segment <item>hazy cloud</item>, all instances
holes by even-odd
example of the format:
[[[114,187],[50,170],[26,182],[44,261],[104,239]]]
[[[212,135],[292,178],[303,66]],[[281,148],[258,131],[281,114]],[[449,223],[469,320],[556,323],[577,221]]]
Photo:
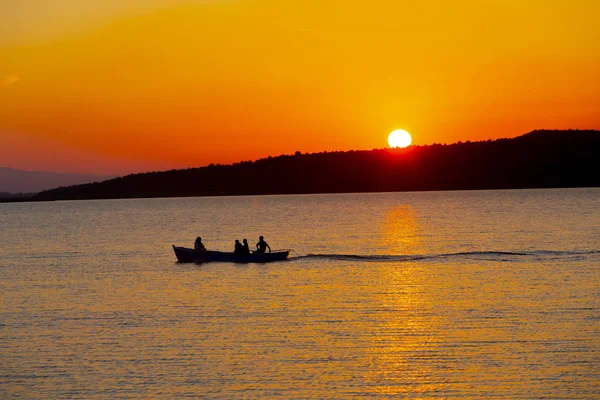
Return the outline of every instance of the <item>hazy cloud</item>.
[[[1,80],[2,87],[3,86],[8,86],[13,84],[19,81],[20,79],[21,78],[17,75],[15,74],[11,74],[6,76]]]
[[[130,15],[144,14],[156,10],[182,6],[225,4],[235,3],[242,0],[95,0],[0,0],[0,44],[27,43],[31,41],[44,41],[49,38],[58,37],[88,29],[95,26],[104,24],[112,19]]]

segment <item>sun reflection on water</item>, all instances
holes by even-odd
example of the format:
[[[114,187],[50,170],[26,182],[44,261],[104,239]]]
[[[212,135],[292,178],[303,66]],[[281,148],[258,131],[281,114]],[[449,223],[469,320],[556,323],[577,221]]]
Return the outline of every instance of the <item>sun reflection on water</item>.
[[[417,215],[413,207],[409,205],[401,205],[395,207],[385,214],[383,224],[382,247],[388,250],[388,254],[403,254],[412,255],[420,253],[422,245],[421,227],[418,220]]]
[[[408,395],[440,392],[445,389],[443,381],[430,379],[433,376],[440,376],[440,371],[432,370],[444,364],[444,358],[436,349],[436,338],[440,333],[439,316],[431,312],[433,300],[424,289],[424,283],[427,278],[424,269],[417,264],[407,264],[400,267],[390,263],[382,272],[380,287],[377,291],[377,301],[380,306],[377,323],[373,330],[373,335],[371,339],[370,356],[373,365],[365,379],[371,383],[373,392],[379,395]]]
[[[437,301],[427,289],[428,270],[420,263],[410,263],[388,263],[381,270],[377,288],[373,292],[374,300],[379,306],[377,313],[377,323],[370,329],[372,333],[369,354],[371,361],[371,367],[364,379],[369,382],[371,393],[378,396],[409,395],[432,395],[448,388],[443,380],[430,378],[440,375],[439,367],[447,364],[449,360],[438,349],[437,343],[441,331],[439,314],[432,311]],[[423,228],[413,207],[403,203],[391,209],[383,216],[381,227],[380,246],[389,255],[411,255],[424,254]]]

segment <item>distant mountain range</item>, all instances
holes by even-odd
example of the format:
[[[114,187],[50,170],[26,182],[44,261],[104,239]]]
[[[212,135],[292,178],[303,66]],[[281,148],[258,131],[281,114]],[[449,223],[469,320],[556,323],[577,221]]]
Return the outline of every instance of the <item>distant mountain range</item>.
[[[41,191],[60,187],[76,185],[93,182],[97,182],[113,178],[108,176],[85,175],[79,174],[59,173],[35,171],[26,171],[5,167],[0,167],[0,193],[5,193],[6,196],[9,193],[36,193]]]
[[[191,196],[317,193],[453,190],[577,187],[600,186],[598,167],[600,148],[600,131],[569,130],[565,131],[536,131],[511,139],[502,139],[441,145],[414,146],[406,149],[383,149],[367,151],[356,151],[285,155],[227,165],[210,165],[202,168],[135,174],[100,182],[50,190],[39,193],[33,200],[88,199]]]

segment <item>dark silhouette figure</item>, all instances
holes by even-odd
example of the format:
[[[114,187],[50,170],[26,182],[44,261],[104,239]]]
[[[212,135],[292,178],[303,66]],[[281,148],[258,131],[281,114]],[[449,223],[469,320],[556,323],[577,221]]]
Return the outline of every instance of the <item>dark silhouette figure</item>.
[[[195,251],[199,252],[203,252],[207,250],[202,242],[201,237],[197,237],[194,243],[194,247]]]
[[[246,255],[250,255],[249,245],[247,239],[244,238],[243,241],[243,246],[242,244],[243,250],[243,254]]]
[[[244,250],[242,244],[238,241],[240,240],[235,240],[235,244],[234,255],[244,255]]]
[[[266,248],[270,249],[269,250],[269,252],[271,252],[271,248],[270,247],[264,239],[263,235],[259,237],[259,242],[256,244],[257,250],[254,252],[259,254],[263,254],[266,252]]]

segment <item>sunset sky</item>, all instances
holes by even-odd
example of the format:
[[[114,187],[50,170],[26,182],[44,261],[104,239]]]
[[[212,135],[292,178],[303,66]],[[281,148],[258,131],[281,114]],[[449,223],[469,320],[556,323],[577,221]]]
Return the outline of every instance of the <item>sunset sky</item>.
[[[227,163],[281,154],[387,147],[387,134],[395,129],[409,130],[416,145],[517,136],[534,129],[600,128],[600,0],[480,0],[428,1],[376,0],[367,1],[255,0],[52,0],[0,0],[0,165],[31,170],[112,174],[202,166],[211,163]]]

